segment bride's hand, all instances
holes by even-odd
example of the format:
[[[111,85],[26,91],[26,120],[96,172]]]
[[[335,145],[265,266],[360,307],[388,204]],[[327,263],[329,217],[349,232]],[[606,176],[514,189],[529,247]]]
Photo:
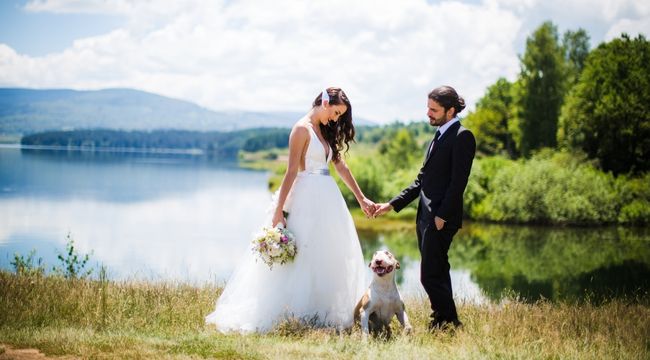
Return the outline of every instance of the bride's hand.
[[[282,212],[283,211],[278,212],[276,211],[273,217],[272,222],[272,227],[276,227],[278,224],[282,224],[285,228],[286,226],[286,221]]]
[[[362,209],[368,218],[369,217],[373,217],[376,210],[376,204],[372,201],[364,197],[359,203]]]

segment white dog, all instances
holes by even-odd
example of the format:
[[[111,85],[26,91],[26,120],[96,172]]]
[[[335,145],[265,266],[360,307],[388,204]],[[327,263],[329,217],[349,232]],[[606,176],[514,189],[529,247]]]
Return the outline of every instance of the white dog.
[[[400,268],[400,264],[391,252],[387,251],[376,251],[373,256],[369,266],[372,270],[374,274],[372,282],[356,306],[354,312],[355,323],[360,320],[363,339],[367,339],[369,331],[375,333],[385,330],[389,339],[391,335],[390,323],[393,316],[397,316],[398,320],[402,326],[406,334],[411,333],[412,329],[405,311],[405,306],[398,291],[395,280],[393,271]]]

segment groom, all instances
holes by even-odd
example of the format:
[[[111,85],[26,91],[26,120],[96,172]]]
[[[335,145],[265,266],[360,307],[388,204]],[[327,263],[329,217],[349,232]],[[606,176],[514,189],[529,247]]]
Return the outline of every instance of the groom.
[[[438,127],[434,138],[430,144],[423,165],[413,183],[387,203],[377,204],[374,216],[381,215],[393,209],[398,212],[419,196],[419,202],[416,221],[416,229],[421,259],[421,282],[430,299],[432,312],[429,330],[451,326],[461,326],[453,299],[448,258],[448,251],[453,237],[462,225],[463,193],[467,184],[476,148],[475,138],[470,131],[462,127],[457,116],[465,107],[465,102],[451,86],[441,86],[431,91],[428,96],[428,114],[430,125]]]

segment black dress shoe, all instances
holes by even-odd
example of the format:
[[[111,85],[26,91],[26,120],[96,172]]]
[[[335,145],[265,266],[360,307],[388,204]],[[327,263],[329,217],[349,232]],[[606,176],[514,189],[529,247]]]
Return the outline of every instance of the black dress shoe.
[[[431,332],[440,330],[441,331],[451,331],[462,328],[463,324],[457,318],[456,320],[450,321],[440,321],[432,320],[429,324],[427,329]]]

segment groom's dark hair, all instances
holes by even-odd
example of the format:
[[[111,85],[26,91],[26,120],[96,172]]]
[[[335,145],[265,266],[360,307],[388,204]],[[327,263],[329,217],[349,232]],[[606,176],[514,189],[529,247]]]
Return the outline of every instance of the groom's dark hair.
[[[455,89],[450,86],[441,86],[434,89],[429,93],[428,97],[433,100],[440,104],[445,110],[445,113],[448,109],[453,107],[455,111],[454,115],[456,115],[462,111],[466,107],[464,99],[460,96],[458,94]]]

